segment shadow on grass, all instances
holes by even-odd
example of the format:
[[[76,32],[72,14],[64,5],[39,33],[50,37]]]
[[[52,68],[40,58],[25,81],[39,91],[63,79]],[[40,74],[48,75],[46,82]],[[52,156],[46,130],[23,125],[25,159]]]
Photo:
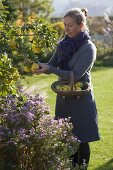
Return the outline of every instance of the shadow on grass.
[[[107,162],[101,166],[93,170],[113,170],[113,158],[111,159]]]

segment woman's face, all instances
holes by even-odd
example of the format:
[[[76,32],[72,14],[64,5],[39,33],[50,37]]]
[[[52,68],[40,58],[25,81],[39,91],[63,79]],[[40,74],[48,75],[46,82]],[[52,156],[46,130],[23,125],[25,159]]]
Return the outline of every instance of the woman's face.
[[[70,38],[72,38],[79,34],[80,33],[82,28],[82,24],[78,25],[72,17],[68,16],[64,18],[64,21],[65,31]]]

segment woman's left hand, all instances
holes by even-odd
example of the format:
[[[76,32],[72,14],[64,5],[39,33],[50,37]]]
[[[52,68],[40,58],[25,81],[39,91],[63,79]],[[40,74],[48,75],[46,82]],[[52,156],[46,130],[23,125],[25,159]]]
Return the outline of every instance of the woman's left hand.
[[[49,70],[49,66],[47,64],[43,63],[40,63],[39,61],[38,66],[39,64],[39,69],[36,70],[35,74],[39,74],[47,72]]]

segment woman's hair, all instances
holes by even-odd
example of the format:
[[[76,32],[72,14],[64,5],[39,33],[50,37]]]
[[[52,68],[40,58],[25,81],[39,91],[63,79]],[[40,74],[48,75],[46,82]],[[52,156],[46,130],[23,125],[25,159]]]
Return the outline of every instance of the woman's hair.
[[[84,23],[85,26],[86,24],[86,18],[88,11],[86,8],[81,9],[79,8],[73,8],[69,10],[68,10],[64,16],[64,18],[68,16],[73,18],[78,25],[81,25],[79,24]]]
[[[82,8],[81,10],[84,14],[87,18],[88,13],[88,9],[86,8]]]

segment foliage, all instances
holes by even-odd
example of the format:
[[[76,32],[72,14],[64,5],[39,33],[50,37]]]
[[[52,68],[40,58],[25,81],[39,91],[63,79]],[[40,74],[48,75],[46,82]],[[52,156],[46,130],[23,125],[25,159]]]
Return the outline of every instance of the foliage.
[[[23,71],[23,65],[25,62],[25,65],[31,65],[32,63],[37,61],[39,53],[40,54],[46,52],[46,50],[50,51],[53,50],[55,45],[56,45],[57,35],[56,31],[51,27],[50,28],[50,24],[43,19],[39,18],[33,19],[31,20],[27,19],[19,25],[15,22],[12,23],[11,21],[6,21],[6,19],[8,11],[3,7],[0,14],[0,19],[1,17],[0,24],[0,48],[0,54],[4,54],[4,52],[7,53],[9,58],[12,58],[12,61],[15,66],[18,67],[20,72],[22,73]]]
[[[108,10],[107,8],[104,14],[102,27],[101,31],[102,29],[102,33],[100,34],[103,34],[104,38],[103,43],[101,40],[100,42],[95,40],[95,42],[97,49],[97,59],[95,65],[100,66],[113,66],[113,27],[112,29],[113,25],[113,17],[111,15],[112,10],[111,12],[109,7]],[[101,22],[98,20],[96,20],[96,27],[99,28],[99,24],[97,27],[97,23],[99,23],[99,21],[101,25]],[[92,28],[94,26],[93,22],[92,24]],[[101,19],[102,21],[102,16]]]
[[[103,35],[103,29],[105,24],[104,19],[104,17],[88,17],[88,19],[87,17],[88,25],[90,32],[91,35],[97,35],[95,34],[99,35],[97,34],[102,35]]]
[[[55,23],[55,21],[51,23],[51,27],[55,30],[56,30],[58,34],[58,38],[57,39],[59,40],[63,38],[65,34],[64,29],[64,23],[61,21],[56,21]],[[39,61],[42,62],[48,62],[52,56],[55,50],[56,49],[54,49],[50,51],[46,51],[46,53],[41,53],[38,58]]]
[[[97,48],[97,58],[95,64],[97,66],[113,66],[113,48],[108,45],[101,42],[95,41],[95,44]]]
[[[33,12],[39,16],[37,17],[49,17],[49,16],[53,10],[52,5],[52,0],[15,0],[17,1],[13,0],[1,0],[3,1],[3,5],[8,7],[8,11],[10,12],[8,16],[7,14],[7,19],[14,20],[14,16],[16,16],[17,17],[19,12],[23,12],[25,18],[27,15],[31,15],[32,13]]]
[[[113,22],[112,9],[111,12],[109,7],[105,12],[104,17],[105,22],[105,26],[103,30],[104,34],[109,40],[108,44],[113,47]]]
[[[6,98],[2,98],[1,102],[0,117],[0,169],[10,169],[25,170],[23,169],[32,170],[40,170],[38,169],[44,170],[48,169],[50,170],[63,169],[68,168],[72,166],[71,161],[69,161],[69,157],[72,153],[76,151],[79,145],[78,139],[72,136],[72,126],[70,122],[69,124],[69,119],[60,119],[56,120],[51,117],[49,108],[46,104],[42,97],[38,95],[32,96],[24,95],[10,95]]]
[[[6,96],[7,94],[16,93],[16,88],[15,84],[16,82],[19,78],[20,77],[18,71],[15,67],[12,66],[11,59],[10,60],[6,54],[2,55],[4,54],[1,54],[0,59],[0,96]]]
[[[112,11],[109,7],[108,10],[107,8],[104,14],[105,26],[103,30],[105,35],[110,35],[111,37],[113,34],[113,27],[112,29],[113,25],[113,20]],[[112,38],[113,38],[113,37],[112,37]]]
[[[15,9],[13,4],[9,1],[5,0],[3,0],[1,4],[1,7],[3,2],[3,7],[4,5],[8,12],[6,15],[6,20],[15,20],[17,18],[18,12],[16,12],[16,9]]]
[[[61,21],[57,22],[52,23],[52,27],[56,30],[57,30],[59,37],[62,38],[63,37],[65,33],[64,32],[64,23]]]

